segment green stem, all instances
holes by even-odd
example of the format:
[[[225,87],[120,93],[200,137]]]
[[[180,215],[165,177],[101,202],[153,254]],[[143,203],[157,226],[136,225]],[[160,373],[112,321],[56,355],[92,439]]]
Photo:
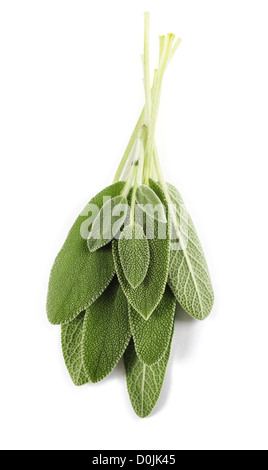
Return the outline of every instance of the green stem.
[[[171,51],[170,56],[168,60],[168,64],[167,62],[168,65],[176,52],[180,45],[182,40],[180,39],[182,38],[178,38],[175,43]]]
[[[155,86],[153,91],[152,104],[152,109],[149,129],[148,130],[148,137],[145,155],[146,164],[147,168],[146,179],[146,184],[148,181],[152,164],[153,153],[154,143],[154,136],[157,119],[159,107],[160,96],[162,83],[164,74],[166,67],[170,54],[173,42],[175,37],[173,34],[169,34],[163,50],[156,79]]]
[[[131,201],[131,220],[130,222],[132,227],[134,225],[135,219],[135,211],[136,193],[138,185],[138,180],[139,166],[140,162],[138,160],[138,165],[136,166],[135,164],[135,175],[133,189]]]
[[[137,123],[133,132],[130,139],[117,170],[114,178],[113,183],[115,183],[119,181],[126,163],[128,159],[132,149],[135,143],[139,133],[140,129],[142,126],[144,122],[145,118],[145,107],[144,107],[141,113]]]
[[[148,184],[149,179],[151,170],[149,164],[151,163],[147,160],[149,159],[146,159],[144,164],[143,173],[143,179],[145,184]],[[151,95],[154,93],[156,82],[158,71],[158,69],[155,69],[154,72],[153,85],[151,91]],[[148,133],[147,131],[146,145],[147,145]],[[149,125],[150,127],[150,122]]]
[[[141,185],[142,183],[143,178],[144,160],[144,153],[145,143],[147,139],[147,127],[144,125],[142,129],[139,141],[139,159],[138,178],[138,184]]]
[[[144,61],[144,78],[145,90],[146,112],[146,119],[148,127],[150,125],[151,109],[151,95],[150,72],[149,49],[149,14],[147,11],[144,15],[144,57],[143,55]]]
[[[165,44],[166,38],[165,36],[159,36],[159,63],[160,63],[162,56]]]
[[[123,189],[121,193],[122,196],[126,198],[128,198],[127,197],[132,186],[133,177],[136,170],[136,165],[133,165],[129,175],[127,179]]]
[[[157,151],[156,142],[154,145],[154,155],[152,167],[151,172],[151,176],[154,181],[157,181],[158,179],[158,174],[156,169],[155,160],[155,154]]]
[[[165,36],[160,36],[159,59],[159,69],[154,71],[154,81],[150,94],[148,90],[150,86],[149,63],[149,14],[145,12],[145,27],[144,56],[143,64],[144,68],[146,101],[146,105],[143,109],[122,158],[117,170],[113,181],[114,183],[120,180],[123,171],[130,157],[131,152],[141,129],[145,122],[145,118],[151,116],[149,124],[149,129],[144,160],[142,167],[143,173],[143,180],[147,185],[152,171],[154,176],[153,161],[158,160],[158,170],[155,170],[159,176],[160,165],[158,155],[154,157],[155,149],[154,136],[159,104],[159,100],[163,75],[166,67],[169,63],[181,43],[181,39],[177,40],[173,48],[171,49],[174,38],[174,35],[169,34],[167,39]]]
[[[165,186],[166,188],[166,183],[163,175],[160,163],[159,155],[155,144],[154,151],[154,163],[156,171],[160,184],[164,190]]]
[[[132,195],[131,206],[131,225],[133,226],[135,219],[135,211],[136,193],[138,186],[142,184],[142,180],[144,160],[144,150],[145,144],[147,137],[147,126],[143,125],[142,129],[140,131],[138,138],[138,159],[135,163],[135,176]]]

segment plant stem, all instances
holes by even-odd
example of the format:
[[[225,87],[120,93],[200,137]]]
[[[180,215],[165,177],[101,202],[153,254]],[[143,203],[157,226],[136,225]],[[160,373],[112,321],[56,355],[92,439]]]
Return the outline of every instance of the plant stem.
[[[144,61],[144,76],[145,92],[145,96],[146,106],[145,104],[146,112],[146,121],[148,126],[150,125],[151,111],[151,95],[150,72],[149,49],[149,22],[150,16],[148,12],[147,11],[144,15],[144,57],[143,55]]]
[[[135,221],[135,206],[136,196],[136,192],[138,185],[138,180],[139,166],[140,162],[138,160],[138,165],[135,165],[135,175],[133,189],[131,201],[131,217],[130,222],[131,226],[133,226]]]
[[[138,138],[138,159],[135,163],[135,174],[134,183],[131,202],[131,223],[132,227],[135,221],[135,207],[136,195],[137,187],[142,184],[142,179],[144,160],[144,150],[145,144],[147,137],[147,126],[143,125],[140,131]]]
[[[147,184],[148,184],[149,179],[151,170],[149,164],[150,162],[146,158],[144,165],[143,171],[143,175],[144,183]],[[158,69],[155,69],[154,72],[153,85],[151,91],[151,95],[154,93],[155,87],[158,71]],[[148,132],[146,142],[147,143],[148,136]],[[150,122],[149,125],[150,127]],[[145,144],[145,141],[144,142]]]
[[[175,36],[169,33],[168,37],[160,36],[159,51],[159,69],[155,69],[154,74],[154,79],[152,88],[149,94],[150,84],[149,61],[149,14],[145,12],[145,24],[144,29],[145,33],[143,62],[144,72],[144,80],[146,100],[146,105],[143,109],[124,153],[115,175],[113,182],[114,183],[120,180],[123,171],[129,158],[134,145],[138,137],[140,131],[145,122],[145,117],[148,122],[148,135],[145,152],[143,167],[143,180],[146,185],[148,183],[151,173],[155,176],[155,172],[153,168],[153,161],[158,161],[156,168],[157,175],[159,176],[160,165],[158,155],[152,155],[157,153],[154,138],[155,129],[159,106],[159,101],[163,77],[166,67],[170,62],[181,42],[181,38],[177,39],[172,49],[172,45]],[[139,166],[139,175],[141,170],[141,166]],[[143,143],[146,141],[144,137]]]
[[[141,185],[142,183],[143,176],[144,162],[144,153],[145,143],[147,139],[147,127],[144,125],[141,131],[140,137],[139,140],[139,159],[138,178],[138,184]]]
[[[129,175],[127,179],[123,189],[121,193],[122,196],[126,198],[128,195],[131,188],[134,174],[136,170],[136,165],[133,165]]]
[[[159,36],[159,63],[160,63],[162,56],[165,44],[166,38],[165,36]]]
[[[157,151],[156,142],[154,145],[154,155],[152,167],[151,172],[151,178],[155,181],[159,180],[158,179],[158,175],[155,164],[155,154]]]
[[[171,51],[170,56],[168,60],[168,64],[167,62],[168,65],[176,52],[180,45],[182,40],[180,39],[182,38],[178,38],[175,43]]]
[[[147,183],[149,178],[152,162],[154,142],[154,136],[156,124],[158,113],[161,89],[163,77],[170,54],[173,42],[175,37],[173,34],[169,34],[167,40],[165,43],[157,74],[155,85],[153,90],[152,105],[152,109],[149,129],[148,130],[148,137],[145,155],[147,170],[146,178],[145,182]]]
[[[140,129],[144,123],[145,115],[145,108],[143,108],[137,123],[133,132],[130,139],[117,170],[114,178],[113,183],[115,183],[119,181],[124,168],[129,156],[138,136]]]

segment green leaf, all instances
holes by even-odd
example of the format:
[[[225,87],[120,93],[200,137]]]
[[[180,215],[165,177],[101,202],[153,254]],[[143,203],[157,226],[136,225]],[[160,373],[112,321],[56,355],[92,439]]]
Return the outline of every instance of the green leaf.
[[[145,365],[138,357],[136,353],[132,339],[124,355],[128,391],[133,409],[138,416],[142,418],[148,416],[152,411],[159,397],[162,387],[169,358],[172,339],[165,354],[161,360],[154,365],[150,366]]]
[[[155,192],[149,187],[145,185],[142,185],[137,188],[136,195],[136,201],[140,206],[142,210],[151,217],[155,218],[160,221],[164,223],[166,222],[166,214],[165,207]]]
[[[116,236],[123,224],[128,214],[128,204],[127,200],[123,195],[119,195],[106,202],[101,209],[98,215],[93,223],[91,232],[88,239],[88,247],[91,252],[94,252],[102,247],[106,245]]]
[[[159,361],[164,355],[169,345],[174,325],[174,321],[176,305],[176,300],[168,285],[162,299],[156,309],[147,321],[129,305],[129,311],[131,330],[135,345],[136,352],[140,360],[147,365],[151,366]]]
[[[184,310],[193,317],[203,321],[210,313],[212,309],[214,300],[214,295],[208,268],[202,248],[193,223],[187,211],[180,195],[176,188],[169,184],[167,184],[170,199],[174,209],[171,214],[170,219],[174,220],[175,242],[171,244],[171,254],[169,276],[169,284],[176,298]]]
[[[73,381],[76,386],[80,386],[85,384],[89,382],[89,379],[85,371],[82,359],[82,340],[83,326],[85,314],[83,311],[78,317],[71,322],[66,325],[63,325],[61,329],[61,335],[62,349],[65,362],[66,366]]]
[[[90,253],[87,246],[87,230],[91,228],[92,220],[90,224],[88,213],[90,209],[90,204],[94,205],[98,208],[102,207],[104,195],[112,197],[121,192],[124,185],[122,181],[106,188],[90,201],[71,229],[66,240],[53,265],[50,277],[49,284],[47,302],[47,313],[49,321],[53,324],[61,324],[68,323],[88,307],[91,303],[97,299],[110,283],[114,275],[115,270],[112,255],[111,246],[107,246],[95,253]],[[84,238],[80,235],[85,232]]]
[[[115,278],[100,298],[87,309],[83,329],[83,343],[82,347],[83,361],[86,372],[92,382],[98,382],[107,376],[114,368],[122,356],[129,342],[131,336],[128,315],[128,307],[126,299],[116,278]]]
[[[154,237],[148,240],[150,252],[150,264],[144,281],[135,289],[128,283],[121,265],[118,247],[118,243],[115,239],[113,242],[113,251],[114,261],[118,278],[124,292],[131,306],[146,319],[148,319],[159,303],[164,293],[168,276],[170,249],[170,242],[168,234],[168,228],[167,224],[163,224],[155,220],[153,221]],[[158,228],[166,238],[161,239],[158,235]]]
[[[138,224],[135,224],[126,226],[121,234],[118,243],[118,249],[122,268],[126,279],[135,290],[144,280],[149,267],[150,253],[149,244],[142,227]]]

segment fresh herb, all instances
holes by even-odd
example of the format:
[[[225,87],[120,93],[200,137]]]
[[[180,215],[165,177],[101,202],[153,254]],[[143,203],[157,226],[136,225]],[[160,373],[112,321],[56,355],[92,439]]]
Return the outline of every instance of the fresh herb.
[[[158,362],[163,356],[167,349],[170,342],[174,321],[176,304],[176,300],[168,286],[160,302],[148,320],[146,320],[134,309],[129,305],[129,316],[131,331],[133,338],[137,355],[142,362],[150,366]]]
[[[120,259],[120,263],[125,277],[127,281],[133,289],[136,289],[144,280],[147,274],[150,262],[150,249],[149,244],[143,229],[139,224],[136,223],[126,226],[120,236],[118,244],[118,250]]]
[[[129,321],[127,315],[128,303],[116,278],[112,282],[103,294],[86,311],[83,327],[82,350],[82,358],[85,371],[91,382],[98,382],[107,376],[113,369],[123,355],[131,337]]]
[[[164,74],[181,41],[172,34],[160,37],[159,62],[151,81],[149,57],[149,14],[145,13],[145,31],[143,62],[145,97],[145,104],[118,168],[112,185],[102,191],[90,201],[73,225],[64,244],[53,265],[50,277],[47,302],[47,316],[52,324],[62,325],[62,347],[64,359],[71,378],[76,386],[101,381],[112,371],[120,359],[124,357],[128,391],[133,408],[139,417],[149,416],[160,394],[170,353],[175,320],[175,312],[177,302],[191,316],[200,320],[205,319],[211,311],[214,299],[209,273],[202,248],[193,224],[178,191],[164,180],[155,141],[155,131]]]

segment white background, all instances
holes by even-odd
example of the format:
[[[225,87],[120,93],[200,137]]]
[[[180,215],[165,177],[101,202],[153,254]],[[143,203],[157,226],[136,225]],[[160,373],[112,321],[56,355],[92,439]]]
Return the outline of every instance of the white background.
[[[267,222],[268,100],[268,31],[267,24],[268,6],[266,0],[168,0],[136,1],[114,0],[85,1],[67,0],[23,1],[2,0],[0,4],[0,85],[1,225],[0,264],[1,268],[0,387],[1,400],[0,445],[2,449],[203,449],[267,449],[268,389],[267,365],[268,353],[267,262],[268,226]],[[50,268],[74,219],[90,198],[110,183],[143,103],[140,56],[143,45],[143,13],[146,9],[151,11],[151,46],[157,59],[158,35],[171,31],[180,35],[184,40],[165,78],[158,130],[158,143],[166,179],[179,188],[194,220],[206,254],[215,289],[216,299],[212,316],[201,324],[182,314],[178,316],[171,358],[161,398],[150,418],[142,420],[136,417],[129,403],[122,364],[102,383],[75,388],[66,371],[60,348],[60,329],[48,323],[45,310],[47,284]]]

